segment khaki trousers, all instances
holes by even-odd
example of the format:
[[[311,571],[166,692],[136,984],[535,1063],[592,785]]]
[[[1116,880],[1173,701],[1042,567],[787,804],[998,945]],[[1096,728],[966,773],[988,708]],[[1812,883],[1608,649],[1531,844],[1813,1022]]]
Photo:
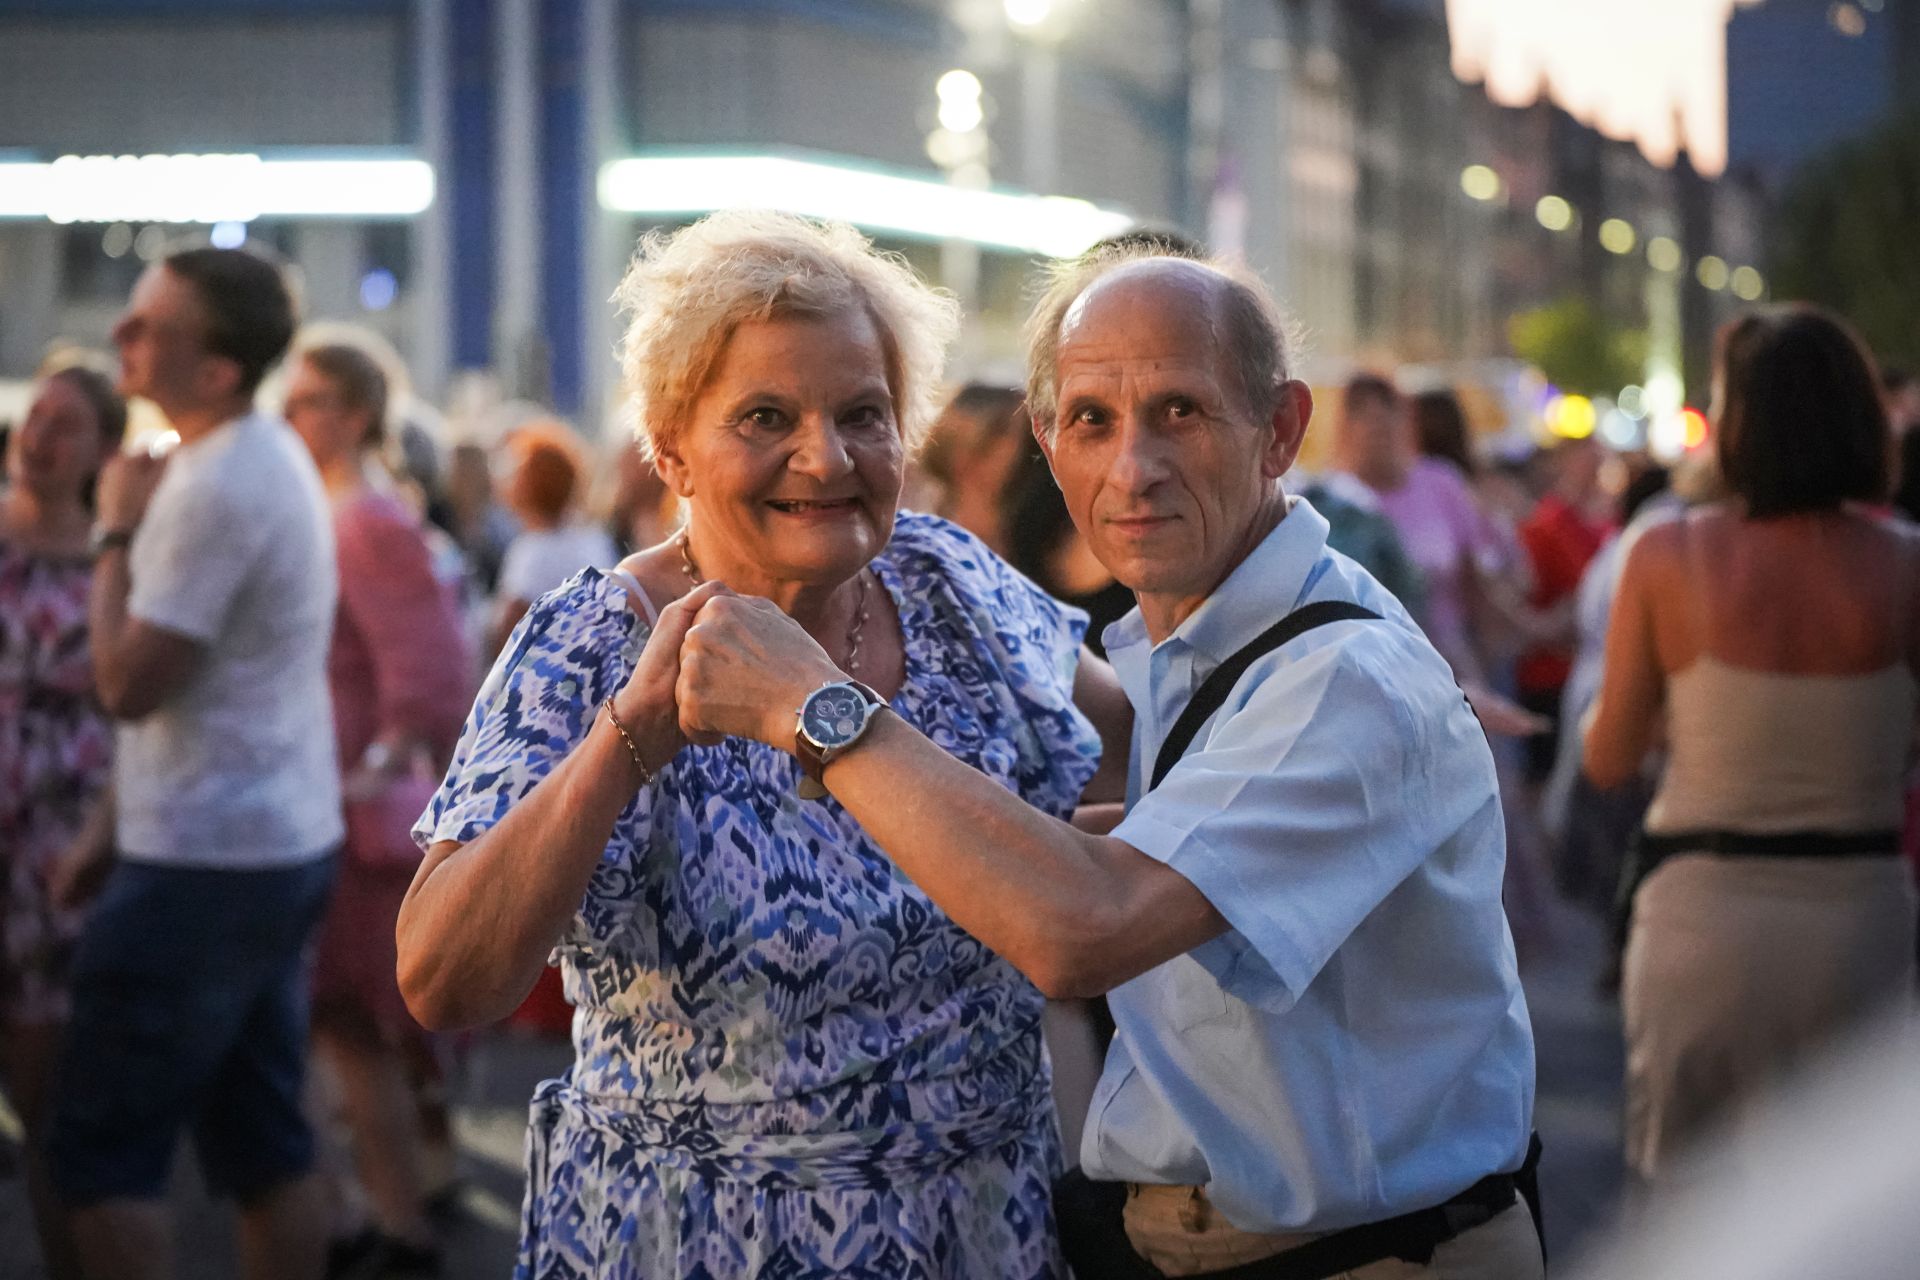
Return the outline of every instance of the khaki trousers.
[[[1128,1239],[1138,1253],[1168,1277],[1198,1276],[1270,1257],[1318,1238],[1315,1233],[1264,1234],[1240,1231],[1217,1213],[1200,1188],[1137,1185],[1130,1187],[1123,1218]],[[1391,1258],[1338,1274],[1329,1280],[1541,1280],[1544,1273],[1539,1241],[1525,1204],[1517,1202],[1488,1222],[1437,1246],[1429,1263],[1419,1264]]]

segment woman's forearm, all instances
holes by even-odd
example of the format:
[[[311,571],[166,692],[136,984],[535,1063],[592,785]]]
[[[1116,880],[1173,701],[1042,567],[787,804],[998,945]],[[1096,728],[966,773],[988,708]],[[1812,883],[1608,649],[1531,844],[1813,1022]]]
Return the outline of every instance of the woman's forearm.
[[[640,786],[640,775],[619,733],[600,710],[580,745],[491,829],[464,845],[449,841],[431,848],[408,892],[398,923],[399,982],[409,1007],[422,1024],[437,1030],[479,1025],[509,1014],[533,986],[551,949],[578,908],[619,816]],[[677,747],[641,742],[642,755],[656,768]]]

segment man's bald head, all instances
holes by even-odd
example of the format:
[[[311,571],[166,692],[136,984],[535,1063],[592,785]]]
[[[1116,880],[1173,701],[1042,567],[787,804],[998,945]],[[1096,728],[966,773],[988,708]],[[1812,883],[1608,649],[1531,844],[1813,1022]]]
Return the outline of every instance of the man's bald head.
[[[1288,326],[1260,279],[1240,267],[1155,253],[1143,247],[1121,246],[1095,253],[1058,268],[1049,287],[1036,306],[1028,324],[1029,407],[1042,433],[1050,438],[1056,422],[1059,346],[1093,318],[1106,314],[1149,309],[1165,313],[1167,319],[1206,325],[1222,359],[1234,368],[1249,408],[1258,420],[1271,417],[1290,372]]]

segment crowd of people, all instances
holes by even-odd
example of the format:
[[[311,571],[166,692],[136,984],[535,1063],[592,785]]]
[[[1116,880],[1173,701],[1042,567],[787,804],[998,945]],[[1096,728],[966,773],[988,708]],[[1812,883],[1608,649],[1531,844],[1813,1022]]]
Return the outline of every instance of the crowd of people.
[[[1658,1191],[1787,1074],[1914,991],[1912,742],[1920,703],[1920,448],[1912,383],[1876,367],[1842,320],[1802,306],[1755,309],[1719,337],[1710,444],[1671,468],[1582,439],[1492,453],[1452,390],[1358,370],[1319,408],[1259,279],[1171,233],[1122,236],[1055,270],[1029,321],[1026,386],[945,383],[957,306],[848,227],[732,212],[645,240],[620,290],[634,435],[598,445],[539,412],[450,438],[418,412],[394,353],[368,334],[301,326],[280,269],[246,250],[183,248],[144,272],[113,332],[114,363],[63,350],[7,435],[0,526],[0,1085],[25,1126],[24,1173],[52,1280],[172,1276],[168,1172],[186,1135],[210,1189],[237,1202],[241,1268],[256,1279],[440,1275],[435,1203],[453,1174],[446,1059],[460,1031],[515,1016],[571,1032],[575,1065],[533,1097],[519,1276],[1538,1277],[1533,1033],[1518,973],[1568,902],[1609,921],[1627,1042],[1626,1159],[1636,1187]],[[128,448],[128,398],[151,402],[174,436]],[[1295,466],[1309,423],[1332,434],[1325,468]]]

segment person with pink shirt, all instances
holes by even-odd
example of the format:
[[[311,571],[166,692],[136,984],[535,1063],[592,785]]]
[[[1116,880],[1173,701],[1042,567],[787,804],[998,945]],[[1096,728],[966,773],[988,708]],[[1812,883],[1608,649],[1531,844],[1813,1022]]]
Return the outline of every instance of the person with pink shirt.
[[[351,345],[333,343],[301,351],[290,373],[283,413],[313,453],[333,507],[341,594],[328,666],[338,741],[347,838],[335,895],[320,931],[313,997],[313,1046],[336,1081],[374,1221],[358,1238],[359,1252],[381,1251],[385,1275],[437,1275],[437,1250],[426,1219],[418,1110],[406,1067],[410,1057],[420,1057],[425,1033],[408,1012],[397,987],[395,929],[401,903],[420,859],[408,830],[429,797],[458,734],[468,698],[470,658],[453,593],[436,575],[418,517],[387,490],[374,456],[385,414],[388,381],[372,356]]]

